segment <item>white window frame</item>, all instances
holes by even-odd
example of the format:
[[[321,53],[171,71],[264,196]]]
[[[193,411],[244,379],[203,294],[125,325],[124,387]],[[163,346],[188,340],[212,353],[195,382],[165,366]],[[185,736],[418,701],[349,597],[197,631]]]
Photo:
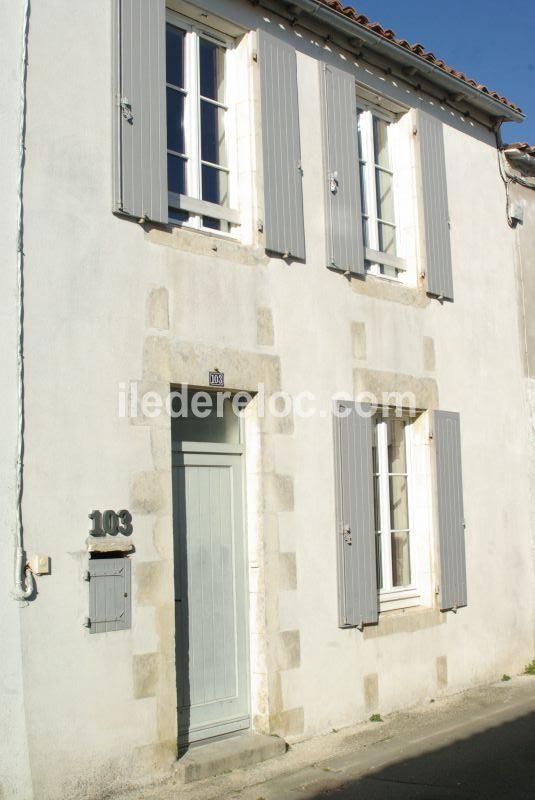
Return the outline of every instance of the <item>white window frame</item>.
[[[362,138],[364,153],[359,152],[359,169],[364,164],[364,185],[360,188],[366,200],[367,214],[362,210],[362,226],[367,218],[368,240],[368,245],[365,249],[366,273],[389,280],[404,281],[407,268],[406,260],[400,256],[382,252],[379,247],[379,223],[384,222],[377,217],[376,170],[374,150],[373,116],[383,120],[389,124],[388,139],[391,169],[389,170],[393,179],[396,251],[400,250],[399,214],[397,205],[396,176],[396,162],[394,149],[392,142],[393,127],[397,121],[398,116],[363,99],[357,95],[357,114],[363,114]],[[396,270],[396,276],[382,273],[382,267],[389,267]],[[375,208],[374,214],[369,213]],[[390,225],[390,220],[385,222]]]
[[[409,607],[421,604],[422,591],[418,584],[418,559],[415,549],[419,537],[415,536],[414,527],[414,488],[413,439],[412,418],[407,415],[397,416],[393,410],[382,409],[378,412],[373,422],[377,427],[377,452],[379,483],[379,516],[381,536],[375,535],[380,540],[383,587],[379,589],[380,610],[385,611]],[[411,584],[405,587],[394,587],[392,581],[392,562],[390,512],[390,493],[388,463],[387,421],[390,416],[405,420],[405,439],[409,536],[409,557]]]
[[[233,39],[207,27],[194,24],[174,11],[167,9],[165,21],[184,32],[184,92],[186,99],[184,105],[184,131],[186,166],[186,183],[188,191],[187,195],[168,192],[168,203],[170,207],[189,213],[189,219],[182,221],[170,219],[170,224],[198,229],[217,235],[236,235],[236,231],[231,227],[241,225],[241,216],[238,209],[231,207],[237,195],[235,160],[232,152],[232,146],[235,141],[235,122],[233,109],[229,96],[229,89],[234,78],[233,71]],[[224,206],[202,199],[202,168],[203,162],[201,157],[200,116],[201,97],[200,92],[199,42],[201,38],[225,48],[225,103],[210,99],[209,102],[225,109],[225,135],[227,150],[227,165],[223,168],[219,165],[213,165],[227,173],[228,179],[228,193],[230,206]],[[203,225],[203,217],[210,217],[228,223],[227,230],[218,230]]]

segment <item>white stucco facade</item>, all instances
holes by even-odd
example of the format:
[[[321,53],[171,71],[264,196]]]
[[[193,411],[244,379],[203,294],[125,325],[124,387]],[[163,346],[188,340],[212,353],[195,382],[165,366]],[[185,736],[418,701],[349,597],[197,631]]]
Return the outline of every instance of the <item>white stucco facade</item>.
[[[293,741],[431,698],[519,672],[534,655],[533,545],[523,321],[518,284],[515,232],[508,227],[493,132],[362,62],[355,66],[357,80],[410,106],[404,129],[408,161],[403,164],[407,280],[404,285],[377,277],[349,278],[325,267],[325,192],[318,59],[339,64],[341,52],[296,29],[280,29],[276,17],[246,2],[204,3],[248,30],[237,50],[235,159],[242,224],[238,239],[180,228],[142,225],[112,213],[112,71],[110,2],[72,4],[61,0],[32,3],[29,45],[28,102],[24,191],[26,444],[24,492],[25,549],[51,556],[51,574],[37,578],[37,596],[21,608],[12,598],[17,410],[16,371],[16,204],[21,16],[19,5],[11,0],[1,10],[3,74],[7,76],[1,120],[3,185],[0,201],[4,429],[0,454],[1,559],[0,798],[94,797],[116,786],[152,780],[171,770],[176,756],[173,548],[169,418],[120,418],[118,411],[120,385],[166,392],[172,384],[207,385],[208,370],[220,368],[230,389],[254,391],[260,381],[293,397],[310,390],[328,410],[333,393],[412,386],[424,409],[460,411],[466,538],[468,605],[456,614],[438,612],[434,587],[438,581],[433,491],[418,499],[420,524],[430,545],[425,559],[426,603],[415,608],[380,614],[379,625],[360,630],[338,628],[333,433],[331,415],[258,420],[253,407],[245,424],[252,728]],[[263,212],[258,82],[254,30],[261,25],[291,42],[297,48],[306,256],[303,263],[267,257],[257,223]],[[87,559],[88,513],[94,508],[129,508],[133,515],[132,628],[92,637],[83,623],[88,613]],[[413,115],[422,106],[444,122],[455,302],[427,298],[424,285],[425,259],[418,204],[418,175]]]

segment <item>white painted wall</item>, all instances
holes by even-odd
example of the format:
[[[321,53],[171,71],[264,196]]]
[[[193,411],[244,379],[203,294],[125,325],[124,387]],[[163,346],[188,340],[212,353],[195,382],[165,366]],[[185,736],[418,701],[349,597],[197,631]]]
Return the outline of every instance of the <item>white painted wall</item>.
[[[300,667],[280,670],[282,710],[304,708],[304,736],[367,717],[363,679],[368,673],[379,675],[379,709],[383,714],[437,693],[436,658],[447,656],[449,692],[519,671],[533,653],[532,580],[524,390],[512,237],[504,215],[504,201],[492,135],[437,109],[444,118],[454,266],[455,303],[440,305],[436,300],[420,308],[387,299],[380,278],[361,287],[326,269],[319,96],[318,45],[298,38],[307,262],[290,264],[213,239],[204,254],[191,237],[154,234],[111,214],[111,36],[109,3],[72,3],[52,0],[34,4],[31,28],[26,196],[26,316],[27,446],[25,511],[28,549],[52,556],[52,575],[40,579],[38,599],[21,611],[23,676],[20,671],[18,611],[4,593],[1,638],[14,644],[2,659],[1,701],[13,732],[0,743],[0,761],[7,798],[15,774],[21,798],[30,796],[21,682],[23,677],[31,773],[40,798],[88,796],[131,779],[152,778],[162,767],[155,747],[164,740],[159,695],[134,698],[133,659],[161,647],[162,619],[134,593],[133,630],[91,637],[81,624],[87,613],[87,586],[82,579],[86,558],[87,514],[92,508],[128,508],[133,474],[154,469],[149,428],[117,418],[117,384],[143,378],[146,301],[152,286],[168,289],[170,324],[166,340],[280,356],[283,388],[293,395],[306,388],[326,400],[336,389],[352,392],[355,367],[437,378],[441,408],[461,412],[467,539],[469,606],[439,625],[375,638],[337,627],[332,432],[329,418],[296,419],[293,434],[275,437],[272,469],[293,478],[294,509],[277,513],[279,550],[296,553],[297,587],[269,598],[281,630],[300,630]],[[7,343],[4,379],[6,446],[0,450],[3,534],[9,544],[14,516],[15,380],[15,277],[14,226],[18,32],[20,21],[12,9],[2,11],[11,44],[1,53],[9,75],[5,146],[0,155],[13,189],[2,196],[1,239],[13,268],[2,271],[2,342]],[[134,586],[138,564],[163,560],[151,514],[135,516]],[[257,346],[257,308],[273,309],[275,346]],[[353,360],[350,330],[354,320],[366,325],[367,362]],[[240,148],[242,176],[258,179],[258,147]],[[264,15],[247,4],[221,2],[253,29]],[[423,371],[423,336],[434,338],[437,365],[433,375]],[[386,85],[380,76],[360,68],[360,78],[377,87]],[[0,566],[5,587],[12,567],[8,545]],[[172,608],[172,578],[169,572],[161,607]],[[426,100],[404,92],[405,100],[418,106]],[[243,93],[255,83],[245,69]],[[18,738],[17,748],[1,749]]]
[[[0,294],[3,299],[0,309],[0,337],[2,357],[2,383],[3,417],[0,453],[0,529],[2,542],[0,564],[0,694],[2,710],[0,716],[0,797],[26,800],[32,797],[26,737],[26,727],[21,659],[20,617],[23,613],[9,595],[13,587],[16,483],[17,425],[17,304],[17,182],[22,21],[22,3],[10,0],[0,7],[0,28],[4,33],[0,50],[0,71],[2,75],[3,99],[0,109],[0,129],[2,133],[0,212],[0,245],[2,268],[0,272]]]

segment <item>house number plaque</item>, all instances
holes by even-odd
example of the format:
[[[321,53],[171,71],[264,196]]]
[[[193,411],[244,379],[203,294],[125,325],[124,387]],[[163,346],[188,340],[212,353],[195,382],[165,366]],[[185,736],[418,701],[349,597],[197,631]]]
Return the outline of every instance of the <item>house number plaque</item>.
[[[209,386],[223,388],[225,384],[224,379],[224,373],[217,371],[209,371]]]
[[[131,513],[124,509],[117,512],[110,510],[102,512],[98,510],[94,510],[88,515],[93,524],[89,532],[90,536],[99,536],[123,534],[127,536],[132,534],[133,530],[132,519]]]

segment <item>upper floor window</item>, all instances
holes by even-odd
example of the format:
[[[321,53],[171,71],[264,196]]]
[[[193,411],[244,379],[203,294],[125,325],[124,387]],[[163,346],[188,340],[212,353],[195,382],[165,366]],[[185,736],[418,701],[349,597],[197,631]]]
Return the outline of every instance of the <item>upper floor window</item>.
[[[228,120],[229,112],[227,99],[228,71],[228,54],[226,44],[182,22],[170,11],[166,31],[167,157],[169,208],[169,220],[185,223],[196,227],[229,232],[234,215],[230,207],[230,173],[228,157]]]
[[[363,233],[365,248],[366,268],[369,273],[394,278],[400,278],[405,268],[404,261],[398,255],[398,228],[396,218],[395,187],[393,150],[392,146],[394,119],[385,112],[358,105],[357,109],[358,131],[358,143]]]

